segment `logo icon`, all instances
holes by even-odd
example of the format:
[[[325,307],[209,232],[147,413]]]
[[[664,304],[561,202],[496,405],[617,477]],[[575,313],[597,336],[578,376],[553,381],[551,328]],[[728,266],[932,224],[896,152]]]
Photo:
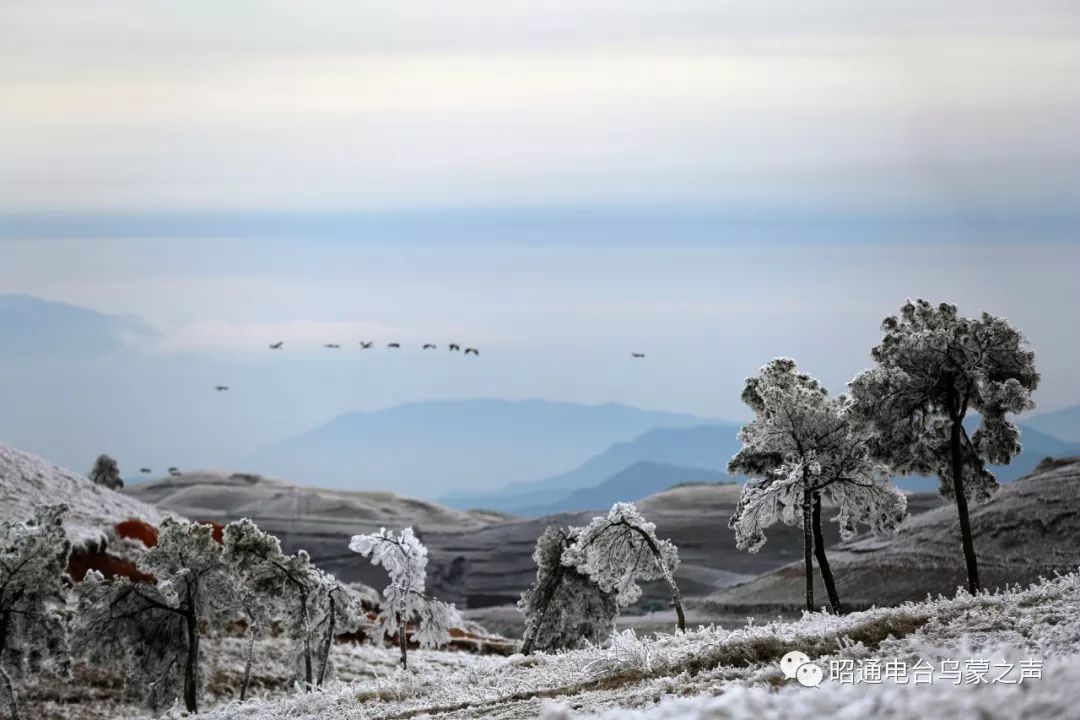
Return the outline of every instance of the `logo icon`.
[[[792,651],[783,656],[780,662],[780,668],[786,679],[795,679],[805,687],[817,687],[823,681],[823,670],[815,664],[811,663],[810,658],[804,653],[797,651]]]

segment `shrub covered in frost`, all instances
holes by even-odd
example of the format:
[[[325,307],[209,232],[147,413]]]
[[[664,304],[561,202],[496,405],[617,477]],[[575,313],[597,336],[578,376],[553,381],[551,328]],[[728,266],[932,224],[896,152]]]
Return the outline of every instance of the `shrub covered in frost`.
[[[353,536],[349,545],[351,550],[371,559],[372,564],[383,566],[389,576],[390,583],[383,592],[383,602],[378,618],[378,631],[386,637],[397,636],[400,650],[400,664],[402,669],[407,669],[407,627],[410,622],[416,627],[411,637],[422,647],[436,647],[450,642],[450,627],[460,623],[460,617],[454,606],[440,601],[425,594],[427,550],[414,535],[412,528],[406,528],[396,535],[382,527],[379,532]]]
[[[3,521],[0,525],[0,680],[4,684],[0,691],[12,717],[19,717],[15,686],[30,672],[35,672],[46,664],[58,664],[62,669],[66,662],[65,630],[60,611],[66,591],[64,579],[70,548],[61,523],[66,507],[59,505],[39,508],[28,522]]]
[[[537,579],[523,594],[517,605],[526,619],[521,652],[527,656],[533,649],[550,650],[581,647],[588,642],[598,644],[612,633],[618,612],[618,605],[613,591],[606,591],[586,575],[562,562],[564,553],[576,539],[579,530],[548,526],[538,539],[532,559],[537,563]]]
[[[677,547],[669,541],[657,538],[654,524],[645,520],[632,503],[615,503],[606,516],[596,516],[588,526],[575,530],[575,538],[563,555],[563,563],[576,568],[594,580],[602,590],[614,593],[617,604],[621,607],[629,606],[641,596],[641,589],[637,582],[663,578],[668,585],[677,617],[677,626],[680,631],[686,628],[680,592],[674,579],[674,573],[679,563]]]

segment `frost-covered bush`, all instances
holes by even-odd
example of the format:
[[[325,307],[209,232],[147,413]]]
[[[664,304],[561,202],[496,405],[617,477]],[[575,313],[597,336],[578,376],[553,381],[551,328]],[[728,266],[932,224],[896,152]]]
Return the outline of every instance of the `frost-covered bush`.
[[[90,662],[121,664],[125,671],[125,687],[128,698],[141,698],[155,709],[169,706],[181,693],[188,712],[197,712],[202,679],[200,675],[200,642],[204,631],[214,632],[238,616],[238,593],[236,577],[224,559],[222,545],[213,539],[213,527],[168,519],[163,522],[156,547],[148,549],[137,564],[140,570],[156,578],[156,583],[134,582],[119,576],[106,581],[100,573],[91,570],[78,588],[79,610],[74,626],[74,646]]]
[[[285,556],[276,537],[261,530],[248,518],[228,524],[223,534],[224,558],[237,578],[241,606],[249,624],[249,651],[241,693],[245,697],[256,636],[272,622],[279,621],[292,641],[293,678],[310,686],[315,682],[314,670],[315,630],[312,617],[320,588],[321,577],[305,551]]]
[[[531,587],[524,591],[518,605],[525,618],[525,629],[523,634],[522,653],[527,656],[533,649],[548,650],[580,647],[586,643],[598,643],[611,634],[618,612],[618,606],[613,592],[602,590],[598,584],[575,568],[562,564],[563,554],[577,536],[577,530],[548,526],[538,539],[533,558],[537,565],[537,578]]]
[[[342,583],[332,574],[319,570],[315,590],[313,594],[313,619],[311,625],[313,635],[319,640],[318,670],[315,684],[320,687],[329,679],[333,677],[333,665],[330,652],[336,637],[340,634],[354,633],[361,625],[366,624],[366,615],[364,607],[364,595],[346,583]]]
[[[813,610],[813,556],[817,561],[834,612],[842,609],[825,550],[820,516],[823,501],[837,507],[841,537],[848,539],[856,535],[857,523],[867,524],[874,531],[895,531],[906,515],[906,497],[889,483],[889,467],[869,456],[870,427],[851,412],[851,401],[844,396],[829,398],[821,382],[798,370],[793,360],[778,357],[761,369],[759,375],[747,379],[741,398],[755,412],[755,419],[741,429],[739,436],[742,447],[729,463],[729,472],[746,474],[749,478],[728,525],[735,530],[737,547],[756,552],[766,541],[766,529],[778,522],[803,528],[803,539],[807,610]]]
[[[616,603],[623,608],[636,601],[642,595],[639,582],[663,578],[669,588],[676,613],[678,630],[684,631],[686,627],[680,592],[674,579],[674,573],[679,563],[677,547],[669,541],[657,538],[654,524],[645,520],[632,503],[615,503],[606,516],[595,517],[589,525],[574,531],[575,537],[569,548],[564,552],[562,562],[577,569],[595,581],[603,591],[614,593]]]
[[[401,669],[407,669],[407,627],[411,621],[416,627],[411,637],[422,647],[436,647],[450,642],[450,628],[461,621],[460,615],[453,605],[441,602],[425,594],[427,550],[414,535],[412,528],[406,528],[396,535],[382,527],[379,532],[353,536],[349,545],[351,550],[371,559],[372,564],[383,566],[389,576],[390,583],[383,592],[383,602],[378,618],[378,632],[387,637],[398,636]]]
[[[12,717],[19,717],[14,684],[24,679],[28,672],[35,672],[46,664],[53,664],[65,670],[67,660],[64,625],[60,611],[66,591],[64,579],[70,548],[61,523],[66,507],[59,505],[37,508],[32,519],[25,522],[3,521],[0,525],[0,680],[3,684],[4,701]]]
[[[983,313],[979,319],[959,316],[956,306],[944,303],[935,307],[923,299],[906,302],[899,316],[890,316],[882,322],[883,341],[871,351],[877,366],[860,374],[850,384],[856,411],[873,423],[877,430],[870,443],[873,454],[900,472],[939,476],[941,494],[956,502],[970,591],[975,593],[980,586],[968,510],[968,500],[984,501],[999,487],[987,464],[1006,464],[1021,451],[1019,428],[1006,416],[1033,408],[1032,394],[1040,378],[1024,335],[1006,320]],[[980,426],[970,435],[963,423],[969,412],[979,414]]]

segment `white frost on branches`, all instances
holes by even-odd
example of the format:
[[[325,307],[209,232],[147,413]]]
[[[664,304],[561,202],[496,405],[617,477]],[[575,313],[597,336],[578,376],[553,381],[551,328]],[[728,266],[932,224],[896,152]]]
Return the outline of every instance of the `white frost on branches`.
[[[642,592],[639,582],[660,579],[665,580],[671,592],[680,630],[686,629],[680,594],[673,576],[679,563],[677,547],[669,541],[656,538],[655,524],[645,520],[633,503],[615,503],[606,516],[596,516],[589,525],[576,531],[577,537],[564,554],[562,562],[577,569],[594,580],[603,591],[614,592],[616,603],[622,608],[638,600]]]
[[[383,603],[378,618],[378,631],[387,637],[399,635],[402,668],[407,664],[405,639],[408,623],[413,622],[418,626],[411,637],[423,647],[436,647],[450,642],[450,628],[461,621],[458,611],[452,606],[425,595],[427,550],[415,536],[412,528],[406,528],[397,535],[383,527],[379,532],[353,536],[349,544],[351,550],[371,559],[373,565],[380,565],[388,572],[390,583],[383,592]]]
[[[843,539],[854,537],[859,522],[876,531],[894,531],[906,516],[906,497],[889,482],[890,468],[869,456],[870,428],[856,420],[851,411],[851,401],[845,396],[830,398],[818,380],[797,371],[794,361],[780,357],[764,367],[759,375],[748,379],[742,397],[757,416],[738,433],[743,446],[729,463],[729,473],[743,473],[749,477],[729,525],[735,530],[737,546],[755,553],[766,541],[765,529],[778,522],[801,527],[804,521],[804,504],[808,493],[839,509],[836,518]]]

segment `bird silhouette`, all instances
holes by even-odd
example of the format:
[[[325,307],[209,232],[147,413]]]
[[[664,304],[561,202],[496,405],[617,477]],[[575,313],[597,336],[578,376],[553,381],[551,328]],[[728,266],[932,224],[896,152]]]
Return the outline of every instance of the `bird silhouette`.
[[[373,346],[373,342],[371,341],[360,341],[360,345],[362,349],[371,349]]]
[[[449,350],[452,351],[460,351],[460,345],[454,343],[450,343],[452,344],[449,344]]]
[[[324,344],[324,348],[331,349],[340,349],[340,344],[328,343]]]
[[[152,468],[143,467],[141,469],[140,467],[140,472],[144,474],[148,474],[152,472]]]
[[[218,392],[227,391],[229,390],[229,387],[225,385],[216,385],[215,388]]]
[[[400,343],[394,342],[390,343],[388,343],[387,347],[390,348],[400,348]]]
[[[479,352],[477,348],[475,348],[469,347],[464,350],[464,354],[466,355],[471,354],[479,356]]]
[[[181,473],[177,467],[171,467],[167,469],[170,476],[176,477],[181,475]]]
[[[277,342],[269,345],[269,349],[274,350],[278,350],[282,349],[284,341],[279,341]]]
[[[435,344],[427,343],[428,344],[424,344],[422,349],[425,350],[432,349],[436,349],[437,346]]]
[[[646,354],[642,353],[640,353],[634,352],[636,353],[632,353],[632,357],[637,358],[644,358]]]

